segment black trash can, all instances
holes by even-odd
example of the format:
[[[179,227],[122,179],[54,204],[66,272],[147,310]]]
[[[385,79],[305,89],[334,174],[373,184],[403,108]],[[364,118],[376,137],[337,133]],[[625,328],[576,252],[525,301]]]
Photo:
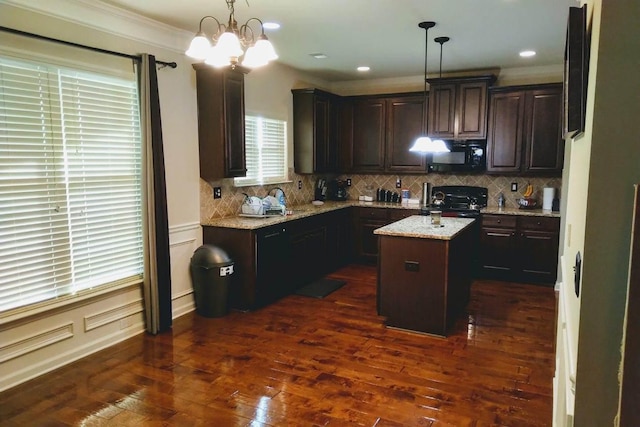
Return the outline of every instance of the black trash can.
[[[205,244],[196,249],[191,259],[190,265],[190,269],[194,292],[197,313],[205,317],[221,317],[227,314],[228,310],[228,300],[229,284],[234,267],[234,263],[225,251],[215,245]]]

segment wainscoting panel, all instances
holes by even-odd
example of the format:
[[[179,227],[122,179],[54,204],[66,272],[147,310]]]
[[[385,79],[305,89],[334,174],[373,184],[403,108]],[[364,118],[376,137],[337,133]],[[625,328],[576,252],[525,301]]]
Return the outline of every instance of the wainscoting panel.
[[[105,325],[123,320],[127,320],[127,318],[136,314],[142,313],[144,309],[143,304],[143,300],[139,299],[128,304],[115,307],[111,309],[95,313],[90,314],[84,317],[84,331],[87,332]],[[119,324],[120,328],[127,322]]]
[[[31,352],[36,351],[70,338],[74,337],[73,323],[69,322],[60,326],[40,331],[31,335],[10,343],[0,345],[0,363],[3,363]]]
[[[192,284],[189,269],[191,257],[196,249],[202,245],[202,229],[198,222],[191,223],[170,227],[169,231],[170,245],[171,269],[172,293],[172,303],[173,319],[195,310]]]

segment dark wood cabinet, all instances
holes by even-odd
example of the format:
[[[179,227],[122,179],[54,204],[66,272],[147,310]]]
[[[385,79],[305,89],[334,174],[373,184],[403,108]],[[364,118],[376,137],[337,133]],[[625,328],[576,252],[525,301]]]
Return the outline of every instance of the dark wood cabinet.
[[[347,154],[347,171],[359,173],[383,173],[387,172],[404,173],[424,173],[426,169],[426,161],[425,156],[408,151],[412,144],[423,132],[424,94],[410,93],[371,97],[353,97],[345,101],[351,105],[344,108],[342,131],[342,135],[347,135],[349,139],[344,138],[344,142],[348,143],[351,148]],[[349,125],[351,129],[345,130]],[[351,119],[350,123],[345,120]]]
[[[480,260],[481,274],[484,276],[504,280],[511,280],[527,282],[551,284],[555,283],[557,272],[559,233],[559,218],[526,216],[490,215],[482,215],[482,222],[480,244]]]
[[[426,155],[409,151],[416,139],[424,133],[422,117],[424,112],[424,95],[418,96],[409,96],[387,99],[387,108],[385,168],[385,172],[409,173],[413,172],[424,173],[426,169]]]
[[[294,164],[295,172],[299,174],[330,173],[338,171],[338,121],[339,97],[330,93],[315,89],[292,89],[294,120],[293,124],[294,134]]]
[[[487,150],[487,173],[515,173],[559,175],[563,167],[564,142],[562,138],[561,118],[562,106],[562,86],[557,84],[518,87],[498,88],[491,90],[490,99]]]
[[[470,78],[449,78],[429,79],[429,83],[428,132],[429,136],[446,140],[486,139],[486,133],[488,89],[494,80],[494,76],[478,76]]]
[[[246,176],[245,146],[244,75],[246,70],[241,67],[221,69],[217,69],[203,64],[193,64],[196,71],[200,174],[201,178],[209,182],[225,178]]]
[[[409,216],[419,214],[419,210],[415,209],[355,207],[354,210],[354,239],[355,257],[359,262],[376,264],[378,256],[378,236],[373,233],[374,230],[396,221],[400,220]]]
[[[242,310],[256,309],[294,292],[299,288],[350,262],[352,257],[350,209],[341,209],[334,211],[315,215],[257,229],[242,229],[208,226],[203,226],[203,243],[217,245],[227,252],[234,262],[234,273],[232,277],[229,292],[229,302],[231,307]]]
[[[386,116],[387,102],[382,98],[365,98],[352,101],[352,122],[351,159],[350,172],[370,172],[379,173],[384,171]]]

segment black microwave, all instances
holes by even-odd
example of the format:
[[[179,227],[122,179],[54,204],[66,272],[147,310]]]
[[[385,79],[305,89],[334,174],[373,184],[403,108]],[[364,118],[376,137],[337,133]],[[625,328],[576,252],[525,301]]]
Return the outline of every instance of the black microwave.
[[[449,152],[432,154],[428,166],[428,172],[480,172],[486,170],[486,141],[474,141],[458,142],[446,141],[445,143],[451,151]]]

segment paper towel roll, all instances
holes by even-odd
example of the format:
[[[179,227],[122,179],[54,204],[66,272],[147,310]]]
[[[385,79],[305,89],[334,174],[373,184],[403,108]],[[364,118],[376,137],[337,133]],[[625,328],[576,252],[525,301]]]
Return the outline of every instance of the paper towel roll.
[[[551,210],[552,208],[553,200],[555,196],[555,188],[551,187],[545,187],[543,190],[543,202],[542,209],[545,210]]]

